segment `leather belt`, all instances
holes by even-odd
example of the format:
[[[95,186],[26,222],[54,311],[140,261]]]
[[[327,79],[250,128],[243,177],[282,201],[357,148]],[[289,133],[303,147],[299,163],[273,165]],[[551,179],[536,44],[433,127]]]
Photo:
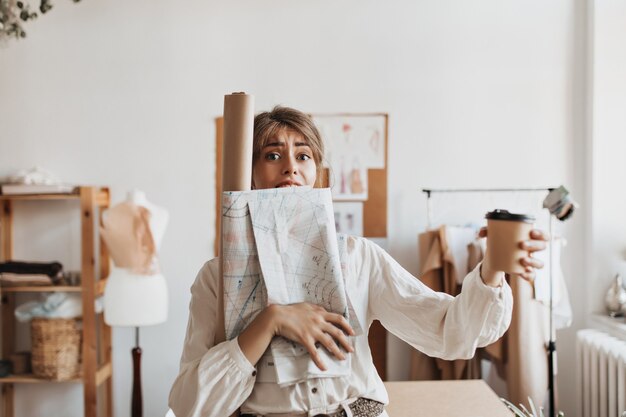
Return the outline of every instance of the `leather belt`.
[[[357,400],[348,405],[352,413],[353,417],[376,417],[382,414],[384,410],[384,405],[377,401],[365,398],[358,398]],[[347,417],[347,412],[343,409],[341,409],[329,414],[320,414],[314,416],[316,417]],[[265,416],[253,414],[241,414],[240,417],[271,417],[272,415]],[[307,414],[292,414],[293,417],[301,417],[307,416]],[[281,416],[286,415],[284,414],[280,414]]]

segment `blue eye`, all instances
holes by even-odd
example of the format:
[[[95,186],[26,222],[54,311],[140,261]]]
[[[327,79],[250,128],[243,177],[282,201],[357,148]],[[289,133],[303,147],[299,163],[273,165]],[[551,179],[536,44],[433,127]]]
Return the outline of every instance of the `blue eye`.
[[[279,159],[280,157],[279,153],[271,152],[267,154],[266,153],[265,159],[270,161],[274,161]]]

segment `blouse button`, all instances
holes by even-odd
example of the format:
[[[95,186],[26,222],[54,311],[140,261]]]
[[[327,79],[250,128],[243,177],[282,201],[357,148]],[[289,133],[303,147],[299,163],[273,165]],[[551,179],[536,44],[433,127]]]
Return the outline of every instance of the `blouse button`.
[[[313,388],[311,389],[313,390],[311,390],[313,394],[317,393],[317,388],[315,387]]]
[[[252,372],[252,375],[253,377],[257,375],[257,371],[256,370]]]

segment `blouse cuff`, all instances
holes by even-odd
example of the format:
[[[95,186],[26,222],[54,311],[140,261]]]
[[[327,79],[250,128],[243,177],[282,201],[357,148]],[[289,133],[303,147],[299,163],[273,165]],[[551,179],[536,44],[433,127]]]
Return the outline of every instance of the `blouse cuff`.
[[[253,377],[257,376],[256,375],[256,369],[245,356],[241,350],[238,341],[238,337],[228,341],[228,349],[230,356],[235,363],[243,374],[247,374]]]
[[[472,299],[476,301],[480,300],[486,306],[485,317],[487,320],[478,340],[477,347],[483,347],[494,342],[502,336],[510,324],[513,300],[511,288],[504,278],[501,287],[492,287],[485,284],[480,275],[480,263],[472,272],[471,279],[467,280],[468,289],[473,294]],[[478,300],[473,296],[478,294]],[[464,288],[466,284],[464,281]]]
[[[486,284],[483,280],[480,273],[482,262],[480,262],[474,269],[470,274],[471,284],[479,293],[486,295],[490,300],[501,300],[504,298],[506,291],[510,292],[510,288],[506,280],[503,276],[501,285],[497,287],[493,287]]]

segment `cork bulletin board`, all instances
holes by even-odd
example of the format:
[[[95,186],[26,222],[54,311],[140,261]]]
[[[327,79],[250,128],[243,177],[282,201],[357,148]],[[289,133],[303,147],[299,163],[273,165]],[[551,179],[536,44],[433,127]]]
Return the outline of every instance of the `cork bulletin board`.
[[[388,146],[388,113],[336,113],[334,114],[314,114],[310,115],[320,131],[325,143],[324,169],[322,186],[331,188],[332,193],[336,227],[338,232],[370,238],[387,238],[387,168]],[[216,185],[215,189],[216,221],[214,251],[216,256],[219,248],[221,200],[223,132],[223,118],[218,116],[215,120],[216,128]],[[374,322],[369,330],[369,342],[375,365],[382,379],[386,380],[386,331],[379,322]]]

